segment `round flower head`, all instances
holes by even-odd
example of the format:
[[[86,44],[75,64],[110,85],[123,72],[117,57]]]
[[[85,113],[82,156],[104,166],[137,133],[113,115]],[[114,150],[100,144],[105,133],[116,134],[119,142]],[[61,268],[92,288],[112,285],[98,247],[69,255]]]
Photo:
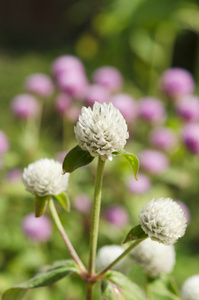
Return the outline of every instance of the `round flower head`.
[[[109,90],[105,87],[100,85],[94,84],[89,86],[88,87],[85,95],[85,99],[86,103],[90,106],[94,106],[93,105],[96,101],[100,103],[107,102],[108,102],[110,95]]]
[[[70,72],[74,70],[80,71],[80,72],[84,71],[84,67],[82,63],[77,57],[70,55],[64,55],[59,57],[53,62],[52,67],[52,71],[55,76],[57,76],[63,73]]]
[[[23,220],[22,224],[22,228],[25,234],[31,239],[37,242],[46,242],[51,236],[52,232],[52,228],[51,221],[44,215],[43,214],[40,218],[36,218],[34,214],[28,214]]]
[[[128,181],[127,184],[127,186],[130,192],[134,194],[143,194],[147,192],[151,187],[151,183],[150,179],[147,175],[139,173],[137,176],[138,180],[139,181],[136,181],[134,176],[131,176]]]
[[[175,133],[171,129],[164,127],[160,128],[156,128],[150,132],[149,139],[151,144],[163,150],[169,150],[173,148],[176,144],[177,143],[177,139]]]
[[[9,141],[6,134],[1,130],[0,131],[0,155],[5,154],[7,152],[8,152],[10,146]]]
[[[116,68],[109,66],[105,66],[96,70],[93,75],[93,79],[96,84],[102,85],[108,88],[109,90],[114,92],[120,90],[122,86],[123,82],[123,81],[122,77],[120,73]]]
[[[75,209],[81,213],[84,213],[82,214],[89,212],[91,208],[91,199],[85,194],[80,194],[76,196],[73,202]]]
[[[176,104],[176,111],[178,115],[187,121],[198,121],[199,119],[199,97],[194,96],[190,95],[186,95],[178,99],[178,101]]]
[[[62,93],[58,95],[55,100],[55,106],[57,110],[60,114],[60,115],[64,115],[67,111],[72,101],[72,100],[71,96],[67,94]]]
[[[179,68],[172,68],[165,71],[162,76],[160,84],[161,86],[162,91],[168,96],[172,98],[175,98],[184,95],[193,93],[195,85],[194,80],[191,74],[191,73],[186,70]]]
[[[92,156],[100,156],[104,160],[112,160],[112,152],[122,150],[124,146],[129,135],[127,129],[127,125],[121,113],[111,103],[107,104],[105,103],[101,104],[97,102],[94,103],[93,110],[89,107],[83,107],[78,121],[74,129],[75,135],[80,147],[85,151],[89,151]]]
[[[120,247],[122,246],[114,245],[110,245],[106,246],[103,246],[103,247],[99,249],[97,256],[97,262],[96,260],[97,269],[100,270],[106,267],[122,254],[124,252],[124,248]],[[123,259],[114,266],[113,269],[119,271],[123,270],[125,265],[125,259]]]
[[[13,114],[20,118],[26,119],[29,118],[34,118],[38,115],[39,111],[39,105],[38,101],[34,96],[27,94],[22,94],[17,96],[12,100],[11,107]]]
[[[109,206],[105,212],[105,220],[113,224],[118,227],[123,227],[127,225],[129,218],[127,211],[121,206],[117,205],[113,206]]]
[[[141,226],[144,231],[152,240],[157,241],[166,245],[170,245],[176,243],[177,239],[183,236],[185,232],[187,225],[187,221],[183,211],[180,207],[176,202],[169,198],[160,198],[156,200],[153,199],[142,209],[139,215],[140,221]]]
[[[28,92],[35,93],[35,94],[47,97],[51,96],[54,90],[54,87],[51,79],[47,75],[40,73],[36,73],[38,74],[33,74],[27,77],[26,81],[25,82],[25,87]]]
[[[114,95],[111,99],[111,101],[116,108],[119,109],[122,114],[128,123],[129,122],[133,121],[137,118],[138,114],[138,107],[136,102],[131,96],[127,94],[122,93],[120,94]]]
[[[161,275],[162,274],[167,274],[171,273],[175,264],[175,249],[173,245],[164,245],[150,239],[145,239],[147,240],[142,241],[139,245],[135,247],[131,253],[131,255],[134,260],[138,265],[142,266],[149,277],[153,278]]]
[[[169,161],[166,155],[160,151],[156,150],[146,149],[147,150],[143,150],[140,154],[140,165],[147,171],[152,174],[160,174],[166,171],[169,165]]]
[[[52,159],[41,159],[33,163],[29,164],[27,168],[25,168],[23,174],[22,179],[26,189],[34,195],[42,196],[51,195],[58,195],[66,190],[68,186],[68,182],[69,174],[67,173],[63,175],[62,172],[62,164]]]
[[[199,273],[188,278],[184,283],[181,290],[181,294],[182,300],[198,300],[199,298]]]
[[[182,137],[183,141],[187,148],[189,150],[193,153],[195,154],[199,154],[199,124],[190,123],[190,124],[185,125],[184,129],[183,127]]]
[[[151,123],[156,123],[160,124],[164,122],[166,118],[166,113],[165,108],[162,102],[158,99],[150,97],[146,97],[146,98],[141,99],[139,105],[139,113],[141,117],[142,118]]]

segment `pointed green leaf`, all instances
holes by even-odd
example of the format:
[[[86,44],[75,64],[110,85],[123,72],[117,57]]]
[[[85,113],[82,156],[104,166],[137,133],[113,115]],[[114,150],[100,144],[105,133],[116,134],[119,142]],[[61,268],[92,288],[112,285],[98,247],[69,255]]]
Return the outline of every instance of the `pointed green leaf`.
[[[146,297],[140,287],[138,286],[127,278],[126,276],[119,272],[115,271],[108,271],[105,276],[105,280],[103,280],[101,285],[102,297],[103,300],[116,300],[114,299],[123,300],[146,300]]]
[[[39,217],[44,214],[47,204],[47,203],[49,199],[49,195],[47,196],[41,197],[37,195],[35,197],[35,216],[38,217]]]
[[[152,282],[148,283],[148,289],[150,293],[150,299],[153,300],[157,300],[161,299],[166,300],[180,300],[180,293],[177,294],[169,289],[168,284],[168,280],[166,279],[165,281],[164,275],[163,277],[159,277],[152,280],[150,281]]]
[[[94,157],[87,151],[82,150],[78,145],[72,149],[66,156],[63,163],[63,172],[66,173],[66,172],[70,173],[72,172],[76,169],[82,166],[84,166],[90,163],[91,163],[94,158]]]
[[[139,167],[139,161],[136,155],[135,155],[128,153],[119,153],[120,157],[121,156],[129,163],[133,170],[134,175],[136,180],[138,180],[137,177],[137,175]]]
[[[124,244],[128,242],[147,238],[148,236],[143,230],[141,227],[141,225],[136,225],[138,226],[133,227],[128,233],[123,243]]]
[[[70,203],[68,195],[66,193],[62,193],[58,195],[54,195],[53,198],[54,198],[59,201],[59,202],[62,206],[64,209],[65,210],[68,212],[70,211]]]
[[[27,281],[23,283],[11,288],[4,292],[3,297],[2,295],[2,300],[20,300],[25,294],[28,289],[31,289],[49,285],[70,274],[74,272],[78,272],[78,269],[76,263],[72,260],[66,260],[64,261],[60,261],[56,262],[49,266],[45,267],[45,270],[42,271],[35,275],[34,277]]]

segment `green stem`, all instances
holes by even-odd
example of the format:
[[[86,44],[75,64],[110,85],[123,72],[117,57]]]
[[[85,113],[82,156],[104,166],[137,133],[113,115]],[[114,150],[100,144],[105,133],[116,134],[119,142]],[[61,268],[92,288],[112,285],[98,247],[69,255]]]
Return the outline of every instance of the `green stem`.
[[[101,200],[101,194],[103,175],[105,161],[102,160],[100,156],[99,155],[98,160],[97,171],[95,181],[94,202],[93,204],[92,215],[91,231],[90,236],[90,243],[89,262],[89,266],[88,271],[90,276],[92,276],[95,272],[95,263],[97,244],[98,239],[99,223],[100,212]]]
[[[144,240],[147,238],[143,238],[145,239],[140,239],[136,241],[127,248],[120,256],[111,263],[105,268],[98,273],[96,274],[96,278],[98,278],[102,276],[110,269],[114,266],[122,259],[130,252],[139,244]]]
[[[92,300],[93,290],[93,285],[94,287],[93,283],[88,282],[87,285],[87,289],[86,300]]]
[[[56,209],[54,205],[53,199],[50,199],[49,202],[49,206],[52,216],[53,219],[64,241],[70,253],[74,260],[77,264],[82,272],[85,273],[87,272],[85,267],[79,257],[72,245],[65,231],[57,213]]]

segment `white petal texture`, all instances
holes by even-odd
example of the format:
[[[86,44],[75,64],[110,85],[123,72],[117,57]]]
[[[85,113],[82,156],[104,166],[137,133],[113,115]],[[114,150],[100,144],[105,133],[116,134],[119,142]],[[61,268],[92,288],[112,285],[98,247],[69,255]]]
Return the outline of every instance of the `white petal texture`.
[[[137,246],[135,248],[131,253],[131,255],[135,262],[139,265],[143,267],[148,276],[152,278],[154,278],[161,275],[162,274],[166,274],[171,273],[175,264],[175,249],[173,245],[164,245],[155,241],[152,241],[151,239],[147,239],[143,241]]]
[[[97,269],[100,270],[106,267],[116,259],[123,253],[125,249],[118,245],[106,245],[99,249],[97,257],[97,263],[96,261]],[[126,258],[124,258],[116,264],[112,269],[119,271],[122,271],[126,266]]]
[[[188,278],[184,283],[182,287],[181,293],[182,299],[183,300],[198,300],[199,298],[199,273]]]
[[[140,221],[141,226],[145,233],[153,240],[157,241],[166,245],[170,245],[176,243],[177,239],[183,236],[185,232],[187,225],[186,218],[183,211],[180,207],[176,202],[169,198],[160,198],[156,200],[152,198],[145,207],[143,207],[139,215]]]
[[[97,102],[94,102],[93,109],[89,108],[83,107],[77,123],[74,129],[75,135],[80,147],[85,151],[89,151],[92,156],[100,156],[104,160],[112,160],[112,152],[122,150],[129,136],[126,122],[120,111],[113,106],[112,103],[107,104],[105,103],[101,104]]]
[[[57,195],[63,192],[67,189],[68,185],[69,173],[62,175],[62,164],[52,159],[43,158],[37,161],[28,165],[28,167],[24,169],[23,175],[22,179],[24,184],[26,187],[27,191],[31,192],[34,195],[42,196],[51,195]]]

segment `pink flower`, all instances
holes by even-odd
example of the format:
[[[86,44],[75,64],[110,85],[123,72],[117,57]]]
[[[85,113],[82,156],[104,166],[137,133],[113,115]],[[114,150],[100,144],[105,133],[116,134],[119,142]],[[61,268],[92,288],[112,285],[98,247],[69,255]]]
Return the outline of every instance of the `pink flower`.
[[[28,214],[23,220],[22,224],[22,228],[25,234],[31,239],[37,242],[45,242],[49,240],[51,236],[52,232],[52,226],[50,220],[44,215],[38,218],[35,217],[33,213],[32,214]]]
[[[172,98],[175,98],[184,95],[193,93],[195,86],[194,80],[191,74],[191,73],[186,70],[179,68],[173,68],[166,70],[162,75],[161,81],[160,83],[162,91],[168,96]]]
[[[67,111],[72,101],[72,99],[70,95],[63,93],[62,93],[58,95],[55,100],[55,106],[57,110],[60,114],[60,115],[64,115]]]
[[[140,173],[137,175],[138,181],[135,180],[134,176],[131,176],[128,181],[127,184],[127,186],[130,192],[132,192],[134,194],[143,194],[147,192],[151,187],[151,182],[148,176]]]
[[[0,131],[0,155],[5,154],[7,151],[8,153],[9,147],[10,149],[10,144],[7,136],[1,129]]]
[[[84,71],[84,67],[81,61],[76,57],[72,55],[64,55],[59,57],[55,60],[54,61],[52,65],[52,71],[55,76],[58,76],[63,73],[69,73],[74,70],[77,71],[83,72]]]
[[[27,94],[22,94],[17,96],[12,100],[11,107],[13,114],[20,118],[24,118],[25,119],[30,118],[34,118],[38,115],[39,111],[39,105],[38,101],[34,96]]]
[[[114,95],[110,100],[117,109],[119,109],[122,114],[128,123],[129,122],[133,121],[137,118],[138,114],[138,106],[136,102],[131,96],[127,94],[122,93],[120,94]]]
[[[160,124],[164,122],[166,118],[166,113],[165,108],[162,102],[158,99],[151,97],[148,97],[141,99],[139,105],[139,113],[141,117],[142,118],[151,123],[156,123]]]
[[[123,227],[127,225],[128,223],[129,217],[127,212],[123,207],[118,205],[113,205],[115,206],[109,206],[105,212],[105,220],[119,227]]]
[[[150,132],[149,139],[151,144],[163,150],[169,150],[173,148],[177,143],[177,139],[175,133],[171,129],[164,127],[160,127],[162,128],[156,128]]]
[[[40,73],[36,73],[38,74],[33,74],[27,77],[25,81],[25,87],[27,91],[41,96],[47,97],[51,96],[54,90],[54,88],[52,80],[47,75]]]
[[[198,97],[191,95],[186,95],[179,98],[176,104],[176,111],[179,116],[188,121],[198,121],[199,119],[199,97]]]
[[[110,90],[110,91],[115,92],[120,90],[122,86],[123,82],[123,80],[120,72],[115,68],[111,66],[103,66],[95,71],[93,75],[93,79],[94,83],[104,86]]]
[[[73,203],[75,209],[81,213],[86,213],[90,211],[91,207],[91,201],[89,197],[85,194],[80,194],[76,196]]]
[[[23,171],[20,169],[18,168],[14,168],[16,169],[11,169],[7,174],[6,179],[11,183],[18,182],[22,180],[22,175]]]
[[[189,150],[193,153],[195,154],[199,154],[199,124],[197,123],[192,123],[185,125],[182,132],[182,137],[183,141],[187,148]]]
[[[143,150],[140,154],[140,161],[141,167],[142,167],[147,171],[152,174],[158,174],[162,173],[167,170],[167,169],[169,165],[169,161],[166,155],[160,151],[148,149],[147,150]]]
[[[110,97],[110,93],[108,89],[106,87],[95,84],[89,86],[88,87],[85,94],[85,100],[88,105],[92,107],[95,102],[103,103],[104,102],[108,103],[109,97]]]

